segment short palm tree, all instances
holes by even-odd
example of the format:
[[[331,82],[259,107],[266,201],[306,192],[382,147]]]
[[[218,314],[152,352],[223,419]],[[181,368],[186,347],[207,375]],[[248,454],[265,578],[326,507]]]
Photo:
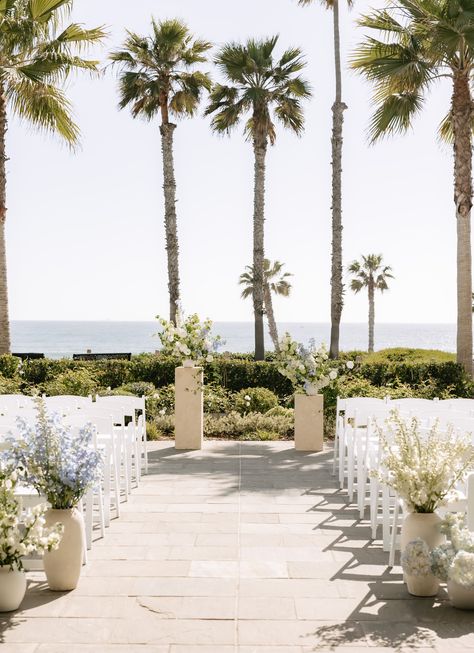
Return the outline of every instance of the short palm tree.
[[[348,270],[351,275],[354,275],[350,282],[350,288],[355,293],[360,292],[363,288],[367,288],[368,292],[369,308],[369,330],[368,351],[373,353],[374,349],[375,298],[375,291],[379,290],[383,292],[388,289],[387,280],[394,278],[391,272],[391,267],[383,265],[382,255],[370,254],[362,257],[361,261],[354,261],[349,265]]]
[[[339,354],[340,326],[343,306],[344,289],[343,284],[342,223],[342,156],[344,111],[348,108],[342,99],[342,86],[341,53],[339,17],[339,0],[298,0],[300,6],[305,6],[318,2],[328,9],[332,10],[333,22],[334,57],[335,71],[335,98],[332,108],[332,136],[331,140],[332,150],[332,244],[331,267],[331,319],[330,354],[331,358],[337,358]],[[352,7],[352,0],[347,0],[347,6]]]
[[[78,142],[79,130],[72,118],[71,105],[63,90],[64,83],[70,74],[78,70],[97,71],[98,62],[84,59],[78,55],[85,46],[99,42],[106,36],[101,28],[87,30],[74,22],[61,29],[61,21],[72,8],[72,0],[1,0],[0,5],[0,354],[8,353],[10,349],[10,339],[5,231],[7,209],[6,186],[6,162],[8,158],[6,148],[6,134],[10,115],[14,115],[42,131],[56,133],[72,147]]]
[[[452,140],[454,147],[454,194],[457,228],[457,359],[468,373],[472,374],[472,314],[471,239],[472,173],[472,127],[474,114],[471,87],[474,69],[474,0],[397,0],[386,9],[375,11],[359,20],[362,26],[377,33],[368,35],[355,51],[352,65],[374,84],[374,99],[377,106],[369,128],[372,142],[387,134],[403,132],[410,128],[416,115],[420,113],[426,102],[432,85],[440,79],[449,79],[452,91],[449,112],[441,124],[441,135]]]
[[[212,46],[208,41],[194,38],[185,24],[176,19],[157,22],[152,18],[152,32],[150,36],[142,36],[129,31],[121,49],[110,53],[111,60],[121,66],[119,85],[120,110],[130,106],[133,118],[140,117],[150,120],[160,117],[161,121],[160,128],[163,165],[166,245],[167,255],[170,320],[175,323],[180,299],[179,251],[176,206],[176,188],[173,145],[175,125],[169,117],[191,117],[196,114],[203,92],[211,89],[211,80],[208,74],[196,69],[196,65],[207,62],[207,53]]]
[[[207,115],[213,115],[212,128],[219,133],[228,133],[245,119],[244,133],[253,146],[255,163],[254,170],[253,268],[253,302],[255,325],[255,360],[263,360],[265,351],[263,318],[264,312],[264,221],[266,158],[268,147],[276,142],[275,120],[298,135],[303,131],[304,119],[301,101],[311,96],[308,84],[299,74],[305,66],[301,50],[297,48],[290,48],[278,59],[273,55],[279,38],[276,36],[261,40],[249,40],[245,44],[231,43],[223,46],[215,60],[218,67],[225,78],[226,84],[216,84],[212,90],[210,103],[206,110]]]
[[[277,326],[274,314],[273,306],[272,293],[278,296],[289,297],[292,287],[289,278],[294,275],[288,272],[283,272],[284,264],[279,261],[272,262],[268,259],[264,259],[264,309],[267,316],[270,336],[274,345],[275,351],[279,352],[279,339]],[[246,266],[246,271],[239,277],[239,284],[245,287],[240,296],[245,299],[249,297],[253,296],[254,286],[254,278],[252,266]]]

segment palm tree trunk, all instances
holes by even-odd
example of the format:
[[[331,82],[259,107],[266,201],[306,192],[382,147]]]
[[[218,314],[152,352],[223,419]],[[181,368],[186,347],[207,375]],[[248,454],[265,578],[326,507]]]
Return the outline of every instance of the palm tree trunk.
[[[333,15],[334,44],[336,94],[335,101],[332,107],[333,120],[331,141],[332,145],[332,258],[331,281],[331,322],[330,355],[333,359],[339,356],[339,343],[340,325],[343,306],[343,284],[342,279],[343,273],[342,254],[342,157],[344,111],[348,108],[342,100],[342,82],[340,48],[339,17],[339,5],[338,0],[334,0],[332,5]]]
[[[254,178],[254,211],[253,234],[253,273],[254,277],[253,290],[253,298],[255,329],[255,360],[264,360],[265,353],[263,316],[264,312],[264,233],[265,185],[265,167],[267,147],[266,140],[254,138],[255,165]]]
[[[268,283],[265,283],[264,290],[264,299],[265,309],[268,321],[269,330],[270,336],[274,345],[274,348],[277,353],[279,352],[279,342],[278,331],[274,315],[272,297],[270,287]]]
[[[6,255],[5,231],[6,213],[6,138],[7,124],[6,103],[4,93],[0,86],[0,354],[10,353],[10,332],[8,302],[7,266]]]
[[[375,313],[374,290],[374,285],[372,280],[368,287],[369,311],[369,332],[368,349],[369,353],[374,352],[374,333]]]
[[[472,113],[472,100],[470,90],[468,72],[457,70],[454,74],[452,104],[452,110],[454,134],[454,196],[456,208],[457,234],[457,360],[464,368],[468,374],[472,375],[472,348],[473,344],[472,329],[472,288],[471,231],[470,217],[472,204],[472,146],[471,135]]]
[[[165,224],[168,276],[169,299],[170,305],[170,321],[176,324],[176,317],[178,309],[180,297],[179,262],[179,251],[177,227],[176,204],[176,184],[174,170],[173,145],[173,138],[176,125],[168,122],[162,124],[160,127],[162,147],[163,166],[165,213]]]

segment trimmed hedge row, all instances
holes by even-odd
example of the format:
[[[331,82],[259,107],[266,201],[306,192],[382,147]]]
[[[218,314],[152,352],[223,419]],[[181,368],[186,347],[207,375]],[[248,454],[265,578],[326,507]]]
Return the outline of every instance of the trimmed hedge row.
[[[18,359],[11,356],[0,356],[0,374],[9,379],[20,379],[25,388],[29,386],[40,386],[55,379],[59,374],[72,370],[86,369],[101,388],[116,388],[132,382],[149,382],[158,388],[174,383],[176,361],[154,354],[143,354],[132,357],[132,361],[110,360],[87,362],[82,361],[43,359],[22,362]],[[430,385],[433,391],[441,394],[446,391],[458,396],[472,396],[474,386],[457,363],[453,361],[431,362],[362,362],[351,376],[365,379],[375,386],[394,386],[405,384],[415,388]],[[205,382],[219,385],[236,392],[249,387],[267,387],[282,399],[292,394],[292,387],[290,382],[278,372],[277,366],[272,361],[256,362],[246,358],[218,356],[213,362],[205,365]]]

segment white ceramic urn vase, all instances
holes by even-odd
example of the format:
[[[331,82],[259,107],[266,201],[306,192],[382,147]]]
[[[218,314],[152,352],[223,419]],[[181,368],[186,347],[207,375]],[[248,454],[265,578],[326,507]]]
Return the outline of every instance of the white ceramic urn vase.
[[[8,567],[0,567],[0,612],[10,612],[18,609],[25,595],[27,585],[25,572],[16,569],[12,570]]]
[[[447,586],[448,593],[452,607],[465,610],[474,610],[474,588],[468,589],[456,582],[448,579]]]
[[[401,549],[402,553],[409,542],[419,539],[423,540],[427,545],[430,550],[441,544],[445,541],[445,536],[439,531],[439,525],[442,520],[436,513],[409,513],[405,518],[402,525],[401,540]],[[432,574],[424,576],[414,576],[409,574],[405,574],[405,579],[409,593],[415,596],[434,596],[438,593],[439,587],[439,580]]]
[[[50,527],[59,522],[64,525],[64,532],[58,549],[44,554],[44,566],[49,588],[54,591],[67,591],[75,589],[79,580],[84,554],[84,522],[82,514],[76,507],[71,509],[50,509],[45,513],[46,526]]]

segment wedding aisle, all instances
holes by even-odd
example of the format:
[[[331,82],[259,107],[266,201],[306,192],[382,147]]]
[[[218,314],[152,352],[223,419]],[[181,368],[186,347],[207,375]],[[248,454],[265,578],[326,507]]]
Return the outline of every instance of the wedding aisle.
[[[176,452],[171,442],[151,443],[150,472],[123,505],[120,519],[113,520],[104,538],[95,542],[77,589],[67,594],[49,592],[42,573],[29,574],[30,589],[19,612],[1,617],[0,646],[3,653],[298,653],[314,651],[365,651],[367,646],[389,650],[446,651],[474,648],[472,613],[451,609],[442,590],[436,599],[415,599],[407,594],[399,567],[387,568],[388,554],[383,552],[380,541],[371,541],[368,522],[359,520],[357,508],[348,504],[346,492],[338,490],[332,471],[332,452],[309,454],[295,452],[292,442],[206,442],[203,452]]]

